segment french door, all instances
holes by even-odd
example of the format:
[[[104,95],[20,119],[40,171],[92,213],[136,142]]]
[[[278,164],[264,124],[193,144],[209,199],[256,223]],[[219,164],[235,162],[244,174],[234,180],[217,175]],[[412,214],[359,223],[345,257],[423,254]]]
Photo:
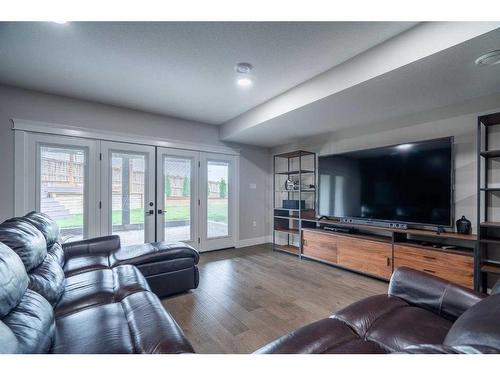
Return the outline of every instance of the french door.
[[[198,192],[199,188],[198,179],[199,152],[164,148],[157,148],[157,217],[157,241],[182,241],[198,248]]]
[[[235,165],[234,157],[222,154],[200,153],[200,208],[199,213],[201,233],[199,251],[205,251],[233,247],[235,244],[234,222],[235,212]]]
[[[157,148],[157,240],[178,241],[189,243],[200,251],[205,251],[235,246],[234,224],[235,210],[234,157],[225,155],[165,148]]]
[[[155,241],[155,220],[156,214],[155,191],[155,148],[151,146],[137,145],[124,143],[103,141],[100,143],[101,175],[101,234],[115,234],[120,236],[122,245],[134,245]]]
[[[157,241],[180,241],[188,243],[200,251],[207,251],[235,246],[236,238],[236,157],[228,155],[74,137],[27,133],[16,139],[16,145],[23,149],[22,156],[24,173],[18,173],[16,185],[24,187],[16,194],[16,215],[22,215],[31,210],[41,211],[54,218],[60,227],[62,235],[68,241],[113,234],[119,235],[124,246]]]

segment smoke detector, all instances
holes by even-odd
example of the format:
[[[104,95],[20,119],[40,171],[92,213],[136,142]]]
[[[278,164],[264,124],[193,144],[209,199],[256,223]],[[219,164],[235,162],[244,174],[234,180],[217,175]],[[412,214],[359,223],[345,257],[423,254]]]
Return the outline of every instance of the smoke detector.
[[[475,64],[479,66],[492,66],[500,63],[500,50],[496,50],[485,54],[481,56],[477,59],[475,60]]]

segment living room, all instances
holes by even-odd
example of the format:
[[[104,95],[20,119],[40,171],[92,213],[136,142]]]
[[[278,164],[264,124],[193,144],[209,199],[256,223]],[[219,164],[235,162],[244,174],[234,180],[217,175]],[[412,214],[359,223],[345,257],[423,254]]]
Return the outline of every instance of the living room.
[[[52,354],[212,354],[234,359],[227,372],[253,362],[303,372],[320,356],[289,356],[296,366],[279,355],[226,356],[230,354],[323,354],[341,366],[357,366],[354,353],[375,364],[382,353],[401,365],[449,366],[453,354],[500,354],[500,221],[499,217],[500,97],[500,23],[461,9],[455,15],[442,7],[410,15],[407,11],[367,15],[346,7],[344,16],[326,16],[309,5],[302,18],[293,13],[278,18],[276,5],[256,6],[249,15],[204,5],[188,17],[189,7],[181,4],[166,19],[133,7],[113,17],[113,8],[94,9],[91,17],[81,9],[41,10],[38,4],[28,16],[14,6],[0,22],[0,171],[0,354]],[[422,364],[414,354],[440,354]],[[205,368],[204,356],[194,356],[201,371]],[[166,363],[146,359],[152,370]],[[175,365],[190,363],[180,356]],[[111,355],[105,366],[115,366]],[[498,6],[490,5],[489,18]]]

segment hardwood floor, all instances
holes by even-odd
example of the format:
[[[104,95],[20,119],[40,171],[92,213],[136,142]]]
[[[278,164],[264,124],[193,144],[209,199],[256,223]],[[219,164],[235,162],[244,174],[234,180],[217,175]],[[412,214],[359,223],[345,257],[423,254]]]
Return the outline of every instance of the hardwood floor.
[[[196,290],[183,294],[164,299],[163,304],[180,325],[198,353],[250,353],[269,342],[301,326],[328,316],[333,312],[351,303],[368,296],[387,292],[387,283],[311,261],[301,260],[294,256],[272,251],[270,245],[260,245],[245,248],[225,250],[201,254],[200,267],[200,285]]]

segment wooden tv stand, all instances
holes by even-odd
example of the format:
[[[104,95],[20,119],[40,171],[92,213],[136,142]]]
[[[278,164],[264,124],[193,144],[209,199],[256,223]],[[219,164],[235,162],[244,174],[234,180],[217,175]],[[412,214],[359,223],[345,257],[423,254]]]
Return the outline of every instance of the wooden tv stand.
[[[474,259],[473,254],[477,236],[445,232],[439,234],[434,231],[415,229],[404,229],[382,228],[368,225],[344,224],[334,221],[303,220],[302,233],[302,257],[327,263],[339,267],[382,279],[388,280],[394,270],[401,266],[405,266],[438,276],[469,288],[474,288]],[[352,234],[333,232],[317,228],[318,224],[327,224],[356,229],[358,233]],[[442,249],[443,244],[457,246],[452,249]],[[308,222],[309,228],[304,227],[304,222]]]

